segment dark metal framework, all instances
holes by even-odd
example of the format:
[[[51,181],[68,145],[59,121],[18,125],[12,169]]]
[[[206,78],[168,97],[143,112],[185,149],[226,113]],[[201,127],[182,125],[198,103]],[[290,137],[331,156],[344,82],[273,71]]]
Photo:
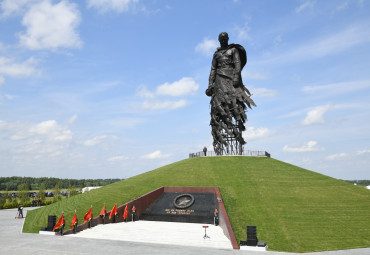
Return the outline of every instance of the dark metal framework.
[[[242,155],[243,149],[243,145],[237,138],[234,133],[230,134],[229,134],[223,130],[222,129],[221,134],[226,144],[221,143],[221,145],[219,151],[220,155]],[[241,133],[237,125],[234,124],[233,126],[233,130],[236,130],[236,132]]]

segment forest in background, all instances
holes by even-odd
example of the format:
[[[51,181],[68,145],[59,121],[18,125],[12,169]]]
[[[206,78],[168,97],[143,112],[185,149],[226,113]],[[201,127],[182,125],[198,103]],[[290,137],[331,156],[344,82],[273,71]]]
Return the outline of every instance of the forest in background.
[[[6,190],[11,191],[15,191],[19,190],[20,185],[26,184],[29,190],[39,190],[42,183],[44,183],[46,189],[53,189],[58,183],[60,189],[67,189],[71,186],[78,188],[86,187],[103,186],[116,182],[123,180],[117,178],[113,179],[65,179],[49,177],[37,177],[39,178],[31,177],[18,177],[14,176],[12,177],[0,177],[0,191],[4,191]]]

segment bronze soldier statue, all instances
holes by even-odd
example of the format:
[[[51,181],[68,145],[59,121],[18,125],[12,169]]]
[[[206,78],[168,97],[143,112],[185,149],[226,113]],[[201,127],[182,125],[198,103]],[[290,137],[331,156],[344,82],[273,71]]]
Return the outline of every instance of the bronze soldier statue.
[[[253,106],[257,106],[251,98],[251,94],[242,81],[241,71],[247,62],[247,56],[244,47],[238,44],[228,44],[229,38],[226,32],[219,33],[218,39],[220,43],[220,47],[216,51],[213,56],[212,64],[209,79],[209,85],[206,91],[206,95],[211,97],[211,120],[210,125],[212,126],[213,144],[214,148],[218,150],[220,155],[227,154],[231,154],[242,155],[242,146],[246,143],[242,136],[242,132],[246,129],[244,124],[247,120],[246,112],[248,106],[251,110]]]

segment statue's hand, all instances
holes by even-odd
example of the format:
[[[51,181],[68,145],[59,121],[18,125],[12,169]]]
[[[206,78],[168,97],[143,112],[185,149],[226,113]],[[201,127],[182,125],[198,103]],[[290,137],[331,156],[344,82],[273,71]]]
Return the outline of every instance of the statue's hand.
[[[212,96],[214,91],[213,88],[214,87],[208,87],[205,92],[206,95],[208,96]]]

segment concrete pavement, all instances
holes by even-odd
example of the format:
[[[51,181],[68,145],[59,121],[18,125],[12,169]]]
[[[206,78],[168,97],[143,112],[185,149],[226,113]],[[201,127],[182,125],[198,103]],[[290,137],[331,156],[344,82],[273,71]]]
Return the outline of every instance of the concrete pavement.
[[[233,249],[230,240],[225,236],[221,227],[207,224],[172,222],[154,221],[146,221],[142,220],[140,221],[132,222],[101,225],[79,232],[77,234],[65,236],[67,237],[88,238],[115,240],[144,243],[163,244],[169,244],[185,246],[205,247],[223,249]],[[204,238],[205,232],[203,226],[207,226],[206,234],[210,238]]]
[[[10,209],[8,210],[0,210],[0,253],[8,255],[17,255],[36,254],[41,255],[58,254],[78,254],[76,255],[91,254],[108,255],[117,253],[138,255],[145,254],[151,255],[156,254],[177,255],[181,254],[188,255],[198,254],[209,255],[224,255],[228,254],[247,255],[260,255],[265,253],[269,255],[286,255],[295,253],[246,251],[216,248],[193,247],[165,244],[158,244],[138,242],[99,239],[81,238],[74,238],[63,236],[52,236],[33,234],[22,234],[21,231],[24,219],[14,219],[18,209]],[[366,255],[370,254],[370,247],[363,249],[358,249],[339,251],[308,253],[316,255]],[[32,208],[25,208],[25,214]]]

